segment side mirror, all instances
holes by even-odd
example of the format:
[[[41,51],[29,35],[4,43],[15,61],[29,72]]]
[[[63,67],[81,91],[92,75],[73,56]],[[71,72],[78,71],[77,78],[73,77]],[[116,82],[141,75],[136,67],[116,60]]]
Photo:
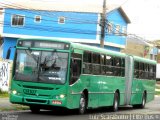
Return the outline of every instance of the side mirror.
[[[6,59],[9,59],[10,57],[11,52],[11,48],[15,48],[15,46],[13,47],[9,47],[8,51],[7,52]]]
[[[11,48],[9,48],[7,52],[6,59],[9,59],[10,58]]]

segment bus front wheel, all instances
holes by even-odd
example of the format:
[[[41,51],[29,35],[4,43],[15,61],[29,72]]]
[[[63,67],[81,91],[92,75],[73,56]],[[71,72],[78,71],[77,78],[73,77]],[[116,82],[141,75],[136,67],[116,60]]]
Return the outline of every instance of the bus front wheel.
[[[40,112],[40,108],[39,108],[35,106],[30,106],[30,109],[32,113],[39,113]]]
[[[79,108],[79,114],[84,114],[86,111],[87,103],[86,98],[83,92],[80,99]]]

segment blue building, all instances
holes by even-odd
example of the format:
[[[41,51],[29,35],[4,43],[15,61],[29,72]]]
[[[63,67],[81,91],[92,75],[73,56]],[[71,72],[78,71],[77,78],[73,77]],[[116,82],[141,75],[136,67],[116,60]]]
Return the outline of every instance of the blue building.
[[[18,38],[48,38],[59,39],[70,40],[70,41],[82,43],[100,47],[100,43],[101,27],[100,23],[101,19],[101,13],[93,11],[80,11],[76,10],[72,11],[52,10],[40,10],[20,8],[5,8],[3,11],[4,15],[3,16],[4,21],[3,26],[3,58],[7,57],[6,56],[6,53],[9,47],[15,46]],[[107,18],[106,32],[104,46],[107,49],[118,51],[125,48],[126,43],[126,39],[125,35],[127,30],[127,24],[131,22],[130,21],[126,15],[122,8],[120,8],[115,10],[108,13],[107,14],[106,18]],[[13,59],[14,55],[14,50],[12,50],[11,59]]]

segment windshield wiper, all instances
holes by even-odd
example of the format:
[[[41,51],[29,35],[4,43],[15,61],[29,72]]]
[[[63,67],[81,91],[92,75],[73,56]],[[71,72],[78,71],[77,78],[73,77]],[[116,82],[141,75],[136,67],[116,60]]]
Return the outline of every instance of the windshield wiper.
[[[39,56],[38,55],[36,59],[35,55],[33,55],[30,53],[33,51],[29,48],[27,48],[29,49],[24,51],[28,54],[27,55],[34,59],[34,62],[35,60],[38,65]]]

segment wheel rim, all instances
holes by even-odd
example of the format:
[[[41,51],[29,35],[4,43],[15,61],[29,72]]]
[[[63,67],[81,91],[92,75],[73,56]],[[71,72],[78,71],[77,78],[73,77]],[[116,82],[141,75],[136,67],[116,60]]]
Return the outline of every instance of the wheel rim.
[[[80,100],[80,112],[83,113],[85,109],[85,99],[82,97]]]
[[[114,108],[114,111],[117,111],[118,109],[118,96],[119,95],[115,94],[114,106],[113,110]]]
[[[142,104],[144,108],[145,105],[145,96],[143,96],[143,99]]]
[[[115,105],[113,106],[115,106],[115,110],[117,110],[118,105],[117,98],[115,101]]]
[[[145,102],[143,98],[143,107],[145,104]]]

